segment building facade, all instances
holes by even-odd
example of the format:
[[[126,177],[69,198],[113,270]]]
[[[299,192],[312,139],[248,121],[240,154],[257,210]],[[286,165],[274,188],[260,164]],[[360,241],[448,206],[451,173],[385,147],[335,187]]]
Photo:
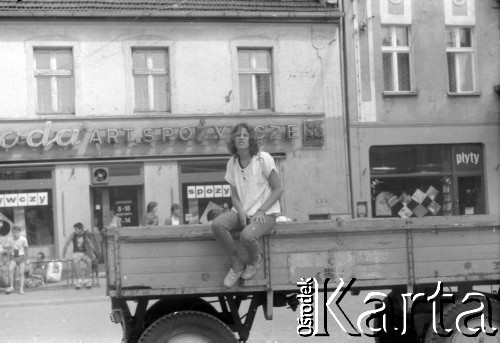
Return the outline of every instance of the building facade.
[[[429,1],[391,0],[369,1],[355,1],[345,3],[345,40],[350,148],[353,182],[353,201],[359,211],[356,216],[376,218],[391,217],[412,220],[419,218],[430,225],[444,220],[458,224],[465,221],[477,222],[500,218],[500,97],[499,93],[500,75],[499,1],[457,0]]]
[[[396,218],[433,225],[440,222],[467,223],[498,220],[500,195],[499,38],[498,1],[446,0],[435,2],[423,0],[337,1],[301,0],[289,1],[142,1],[71,1],[40,0],[16,2],[0,1],[0,149],[0,241],[7,239],[12,225],[21,225],[29,241],[31,257],[41,250],[50,258],[60,258],[61,246],[78,221],[90,229],[101,229],[111,221],[110,209],[115,206],[125,226],[137,226],[149,202],[156,201],[161,224],[170,214],[170,205],[180,203],[183,224],[206,222],[206,212],[214,206],[230,207],[230,191],[223,177],[228,156],[226,145],[231,126],[244,121],[256,126],[262,147],[274,156],[285,192],[281,200],[284,216],[301,221],[336,218]]]
[[[242,121],[255,126],[263,148],[275,157],[285,192],[282,201],[283,214],[297,220],[322,219],[350,214],[350,206],[341,60],[340,12],[335,4],[311,0],[287,2],[217,1],[140,1],[124,4],[120,1],[41,1],[0,1],[0,71],[0,190],[0,240],[8,236],[12,225],[19,225],[26,230],[31,256],[42,250],[48,258],[60,258],[61,247],[77,221],[87,228],[101,229],[111,221],[110,210],[115,205],[124,226],[138,226],[148,202],[156,201],[161,224],[169,216],[171,203],[180,203],[183,223],[206,223],[206,211],[213,206],[230,207],[230,190],[224,179],[225,166],[229,156],[226,143],[231,127]]]

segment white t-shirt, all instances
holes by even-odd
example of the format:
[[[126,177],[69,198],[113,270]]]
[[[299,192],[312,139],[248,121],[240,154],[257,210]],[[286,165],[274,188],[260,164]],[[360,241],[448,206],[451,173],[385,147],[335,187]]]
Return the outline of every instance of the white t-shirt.
[[[19,256],[25,255],[25,248],[29,247],[28,246],[28,243],[26,237],[20,235],[19,239],[15,240],[13,236],[8,238],[7,246],[11,248],[11,255],[14,256],[14,250],[19,250]]]
[[[109,227],[113,227],[118,228],[122,226],[121,223],[121,217],[114,215],[109,225]]]
[[[249,165],[245,168],[241,168],[236,156],[231,157],[227,164],[225,179],[229,184],[235,187],[244,210],[248,216],[253,216],[262,205],[269,197],[272,190],[268,178],[273,170],[277,171],[274,160],[270,154],[261,150],[257,155],[253,156]],[[277,215],[282,211],[278,200],[265,213],[269,215]]]

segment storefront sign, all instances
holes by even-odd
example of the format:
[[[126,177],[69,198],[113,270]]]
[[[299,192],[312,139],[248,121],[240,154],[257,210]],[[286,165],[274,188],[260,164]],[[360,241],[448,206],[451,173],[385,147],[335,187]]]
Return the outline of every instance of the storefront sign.
[[[81,143],[79,139],[80,133],[80,129],[69,129],[69,128],[53,131],[51,129],[51,122],[49,121],[45,123],[45,127],[43,130],[37,129],[25,132],[21,132],[17,130],[7,131],[0,133],[0,147],[7,149],[13,148],[17,145],[25,144],[33,148],[41,146],[46,147],[51,146],[55,144],[59,146],[64,147],[71,145],[77,145]]]
[[[115,202],[116,209],[116,213],[122,220],[122,225],[125,226],[130,226],[132,225],[134,221],[134,216],[135,218],[137,216],[136,211],[136,207],[134,204],[133,200],[120,200]]]
[[[193,140],[199,143],[209,140],[222,140],[230,133],[231,126],[177,127],[150,127],[142,129],[132,128],[112,128],[104,129],[96,128],[88,130],[87,129],[65,128],[58,130],[52,130],[52,121],[47,121],[43,130],[37,129],[23,132],[19,130],[8,130],[0,133],[0,147],[7,150],[20,145],[26,145],[32,148],[41,147],[47,148],[56,145],[60,147],[76,146],[82,144],[98,144],[145,143],[179,141],[188,141]],[[267,139],[271,141],[286,139],[290,140],[299,138],[298,133],[299,125],[271,125],[269,126],[256,126],[255,130],[259,139]]]
[[[193,186],[187,186],[187,195],[188,199],[210,198],[214,198],[231,197],[231,190],[229,185],[195,185],[197,186],[191,185]]]
[[[44,206],[48,205],[48,192],[35,192],[33,193],[20,193],[0,194],[0,207],[13,207],[36,206]]]
[[[107,130],[94,129],[91,134],[88,143],[95,143],[104,144],[137,143],[145,143],[179,141],[188,141],[193,140],[199,143],[209,140],[214,140],[219,141],[225,139],[229,134],[231,127],[224,126],[189,127],[185,126],[178,128],[165,127],[157,128],[146,128],[141,130],[137,130],[132,128],[114,129],[105,129]],[[286,139],[298,139],[298,125],[286,125],[282,126],[274,125],[270,126],[257,126],[255,129],[258,139],[267,139],[271,141]]]
[[[82,120],[77,119],[44,121],[30,120],[0,124],[0,154],[4,160],[49,160],[85,158],[93,157],[106,158],[111,157],[115,158],[196,154],[227,154],[226,144],[232,128],[242,118],[214,118],[209,121],[190,118],[128,118],[122,117]],[[255,128],[256,136],[259,140],[263,149],[268,152],[281,151],[298,148],[300,144],[322,146],[324,141],[323,119],[302,119],[278,116],[271,118],[261,118],[261,123],[249,121]]]
[[[324,143],[324,124],[323,120],[306,120],[304,123],[304,146],[322,146]]]
[[[456,170],[461,171],[465,171],[482,170],[483,159],[482,154],[482,149],[480,145],[456,145],[454,152],[454,161]]]

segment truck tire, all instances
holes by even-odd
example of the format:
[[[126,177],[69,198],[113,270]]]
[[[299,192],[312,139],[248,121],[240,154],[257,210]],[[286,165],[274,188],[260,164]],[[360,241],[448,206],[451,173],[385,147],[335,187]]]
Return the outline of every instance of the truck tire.
[[[393,316],[388,319],[387,328],[387,332],[381,333],[379,337],[374,337],[374,343],[415,343],[419,342],[418,338],[415,332],[412,328],[408,328],[408,332],[404,335],[401,335],[403,324],[403,318],[401,314],[403,310],[396,305],[396,308],[393,313]],[[374,321],[374,327],[378,328],[382,328],[382,323],[378,316]],[[390,292],[388,297],[395,297],[394,292]],[[390,307],[386,298],[384,301],[386,307]],[[376,304],[375,309],[381,308],[381,304]]]
[[[191,298],[187,299],[167,299],[159,300],[146,311],[144,322],[144,328],[146,328],[160,318],[168,314],[181,311],[194,311],[207,313],[221,319],[221,315],[212,305],[202,298]]]
[[[227,325],[215,317],[205,313],[196,311],[181,311],[166,315],[157,320],[144,331],[139,339],[139,343],[181,343],[185,342],[194,343],[237,343],[236,337]]]
[[[497,328],[499,332],[494,336],[489,336],[481,331],[477,337],[467,337],[457,331],[456,324],[456,319],[462,312],[473,310],[477,308],[477,304],[473,302],[465,304],[461,302],[451,305],[445,308],[443,316],[443,324],[445,328],[453,329],[454,333],[449,337],[441,337],[434,331],[432,325],[429,326],[425,339],[425,343],[471,343],[475,342],[488,343],[500,343],[500,302],[490,298],[492,309],[492,324],[493,328]],[[467,325],[469,328],[480,327],[480,318],[475,318],[470,320]],[[489,320],[488,311],[484,311],[486,328],[488,331]],[[459,322],[460,327],[463,327],[463,322]],[[466,331],[464,327],[461,331]]]

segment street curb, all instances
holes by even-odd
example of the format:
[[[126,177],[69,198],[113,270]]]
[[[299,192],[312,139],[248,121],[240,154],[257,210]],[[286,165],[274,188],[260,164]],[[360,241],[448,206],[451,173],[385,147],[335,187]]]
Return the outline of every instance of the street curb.
[[[54,299],[50,299],[30,300],[24,301],[21,299],[16,299],[15,301],[7,302],[6,303],[2,301],[0,306],[1,308],[16,307],[46,306],[59,305],[66,305],[84,303],[94,303],[98,302],[109,301],[108,297],[104,295],[100,296],[82,297],[63,299],[64,298]]]

